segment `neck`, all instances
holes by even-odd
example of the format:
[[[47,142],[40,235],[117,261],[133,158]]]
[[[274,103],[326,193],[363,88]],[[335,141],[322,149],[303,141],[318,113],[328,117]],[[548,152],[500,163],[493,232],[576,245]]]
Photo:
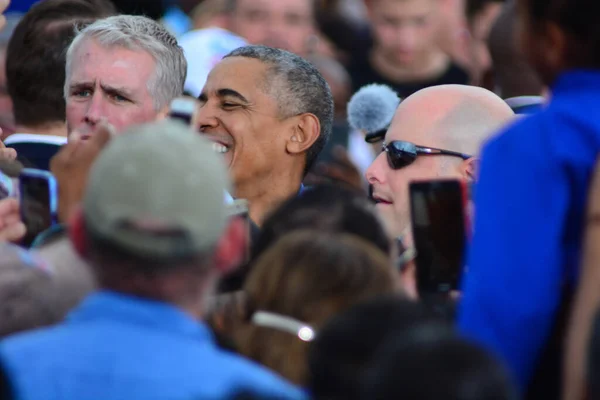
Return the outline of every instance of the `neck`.
[[[241,183],[236,183],[235,197],[248,200],[249,204],[249,215],[253,222],[260,227],[263,223],[266,216],[274,210],[286,200],[298,194],[302,183],[303,170],[299,168],[291,170],[282,168],[283,173],[274,176],[277,172],[264,177],[261,181],[253,180]]]
[[[197,320],[202,320],[205,315],[209,297],[213,295],[217,280],[216,274],[212,271],[199,276],[197,271],[179,271],[158,276],[118,271],[105,267],[95,269],[97,279],[101,288],[138,297],[170,304],[178,308]]]
[[[67,137],[68,135],[66,124],[62,122],[58,122],[54,123],[50,123],[38,126],[30,126],[18,124],[16,125],[15,132],[20,133],[37,134],[42,135]]]
[[[414,61],[409,64],[405,64],[399,63],[391,57],[387,56],[381,49],[376,47],[371,53],[370,58],[373,68],[385,77],[393,81],[401,82],[404,81],[413,81],[433,79],[443,73],[448,66],[450,58],[441,51],[432,51],[418,56]]]

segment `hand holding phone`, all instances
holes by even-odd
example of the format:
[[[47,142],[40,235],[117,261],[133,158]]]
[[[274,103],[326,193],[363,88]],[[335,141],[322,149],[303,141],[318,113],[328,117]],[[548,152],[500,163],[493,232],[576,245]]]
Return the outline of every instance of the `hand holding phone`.
[[[467,234],[468,220],[465,212],[468,200],[467,195],[468,189],[466,183],[456,180],[437,180],[424,182],[414,182],[409,185],[413,237],[416,250],[417,284],[419,293],[448,293],[458,290],[460,278],[463,271],[464,255],[467,242]]]
[[[27,232],[23,241],[25,246],[30,246],[38,235],[58,222],[58,190],[56,180],[52,174],[46,171],[31,169],[23,169],[19,178],[21,218],[26,227]]]

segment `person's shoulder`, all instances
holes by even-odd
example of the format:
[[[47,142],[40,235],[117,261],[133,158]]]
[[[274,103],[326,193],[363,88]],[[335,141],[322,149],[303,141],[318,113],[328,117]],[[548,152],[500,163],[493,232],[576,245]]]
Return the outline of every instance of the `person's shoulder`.
[[[57,356],[62,348],[61,343],[66,346],[69,345],[69,340],[63,334],[61,325],[57,326],[20,333],[7,337],[0,342],[0,358],[5,365],[16,373],[25,373],[31,366],[31,360],[36,360],[36,365],[41,365]]]
[[[249,390],[255,393],[285,399],[303,399],[307,396],[298,388],[264,367],[235,354],[224,351],[219,351],[221,360],[220,371],[227,371],[227,373],[232,379],[236,387]]]

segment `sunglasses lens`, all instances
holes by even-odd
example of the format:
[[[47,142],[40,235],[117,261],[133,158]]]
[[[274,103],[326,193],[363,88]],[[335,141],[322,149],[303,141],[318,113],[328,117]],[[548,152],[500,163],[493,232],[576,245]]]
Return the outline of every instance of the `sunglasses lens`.
[[[416,150],[413,145],[409,143],[397,142],[391,142],[388,146],[387,156],[389,164],[392,169],[399,169],[407,166],[413,163],[417,156]]]

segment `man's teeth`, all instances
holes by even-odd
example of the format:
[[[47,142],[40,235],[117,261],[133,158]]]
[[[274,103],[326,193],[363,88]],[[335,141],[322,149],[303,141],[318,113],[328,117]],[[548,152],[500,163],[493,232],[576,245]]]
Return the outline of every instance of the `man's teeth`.
[[[224,153],[228,152],[229,149],[225,146],[218,143],[213,143],[212,148],[214,152],[219,153]]]

